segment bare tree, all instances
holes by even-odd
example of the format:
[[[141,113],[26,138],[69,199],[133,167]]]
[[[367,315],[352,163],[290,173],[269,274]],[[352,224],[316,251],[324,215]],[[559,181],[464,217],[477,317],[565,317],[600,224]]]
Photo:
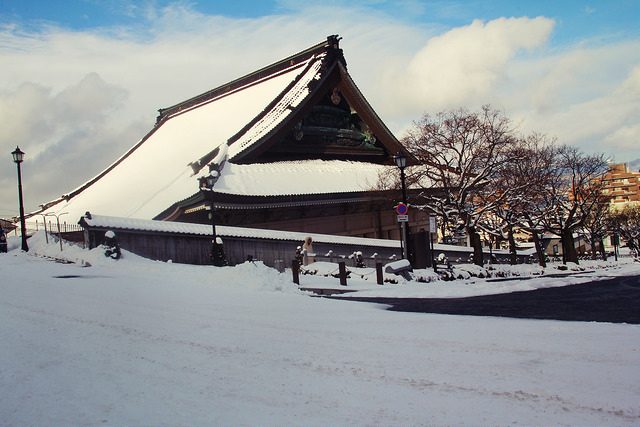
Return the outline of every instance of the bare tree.
[[[509,242],[511,264],[516,264],[516,245],[514,234],[516,230],[525,231],[532,236],[540,266],[546,266],[545,257],[540,239],[543,210],[540,206],[544,204],[543,191],[548,185],[551,169],[554,162],[554,150],[555,139],[537,133],[533,133],[519,139],[518,143],[513,145],[508,152],[509,161],[503,164],[498,173],[493,185],[497,187],[497,191],[506,195],[503,203],[499,205],[494,205],[493,215],[502,221],[500,229],[493,231],[501,233],[501,237]]]
[[[611,197],[603,193],[593,195],[598,199],[590,211],[585,217],[583,229],[588,236],[592,247],[592,259],[597,259],[597,252],[599,249],[604,260],[607,260],[606,252],[604,248],[604,238],[609,230],[610,207]]]
[[[626,243],[636,257],[640,257],[640,203],[630,203],[619,209],[613,209],[610,213],[608,221],[609,221],[610,232],[611,231],[619,235]]]
[[[503,164],[509,161],[508,153],[515,141],[510,121],[499,111],[484,106],[481,111],[476,113],[461,109],[453,111],[443,112],[434,117],[427,115],[413,125],[402,142],[409,151],[418,161],[420,166],[412,169],[413,179],[417,182],[430,182],[441,191],[438,195],[425,191],[422,198],[424,207],[438,213],[448,223],[456,221],[459,227],[465,229],[474,250],[474,264],[483,265],[482,241],[478,232],[480,219],[496,205],[503,203],[511,189],[503,193],[486,194],[491,191],[490,184]]]
[[[562,146],[556,149],[554,163],[551,163],[547,186],[541,190],[540,204],[536,205],[538,217],[543,221],[543,226],[547,231],[560,235],[563,251],[563,261],[578,263],[578,255],[575,247],[573,233],[583,227],[586,221],[601,200],[604,186],[604,182],[600,179],[606,171],[607,162],[605,156],[601,154],[591,155],[584,154],[577,147]]]

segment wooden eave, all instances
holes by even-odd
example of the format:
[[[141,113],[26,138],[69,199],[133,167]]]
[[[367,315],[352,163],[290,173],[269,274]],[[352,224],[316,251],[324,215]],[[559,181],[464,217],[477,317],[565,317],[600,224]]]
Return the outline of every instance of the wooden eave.
[[[251,196],[214,192],[214,202],[216,209],[240,210],[253,209],[263,209],[326,205],[340,203],[355,203],[376,200],[386,200],[382,195],[376,196],[368,191],[290,195]],[[155,217],[154,220],[172,221],[187,211],[201,209],[209,203],[201,191],[188,198],[173,205]]]

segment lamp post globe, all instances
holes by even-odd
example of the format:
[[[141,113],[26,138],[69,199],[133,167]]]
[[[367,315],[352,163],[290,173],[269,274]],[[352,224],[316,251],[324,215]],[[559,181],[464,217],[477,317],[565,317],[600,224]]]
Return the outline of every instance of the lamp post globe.
[[[395,161],[397,166],[400,170],[404,170],[406,168],[407,156],[402,152],[398,152],[394,158]]]
[[[19,147],[17,146],[15,151],[12,152],[13,161],[17,164],[18,183],[19,207],[21,226],[22,250],[26,252],[29,250],[27,242],[23,199],[22,191],[21,172],[21,163],[23,162],[25,153],[21,151]]]
[[[15,150],[11,153],[13,158],[13,161],[18,164],[22,163],[24,156],[25,153],[21,151],[19,147],[17,145],[16,150]]]

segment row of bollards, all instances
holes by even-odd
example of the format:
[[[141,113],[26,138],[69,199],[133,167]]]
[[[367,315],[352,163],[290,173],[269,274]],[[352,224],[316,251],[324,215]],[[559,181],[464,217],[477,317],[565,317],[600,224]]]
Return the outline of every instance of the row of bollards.
[[[293,278],[293,282],[300,286],[300,264],[297,259],[293,259],[291,266]],[[339,278],[341,286],[347,286],[347,274],[346,265],[344,261],[338,262],[339,270]],[[381,262],[376,262],[376,277],[378,285],[383,285],[384,281],[383,270]]]

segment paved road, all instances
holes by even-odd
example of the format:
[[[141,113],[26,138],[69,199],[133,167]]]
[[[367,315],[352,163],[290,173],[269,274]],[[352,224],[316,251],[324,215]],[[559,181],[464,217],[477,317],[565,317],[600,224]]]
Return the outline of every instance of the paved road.
[[[577,321],[593,321],[619,323],[640,324],[640,276],[629,276],[576,285],[510,293],[506,294],[450,299],[420,298],[373,298],[341,296],[340,299],[387,304],[391,306],[388,310],[397,311],[465,315],[490,316]]]

